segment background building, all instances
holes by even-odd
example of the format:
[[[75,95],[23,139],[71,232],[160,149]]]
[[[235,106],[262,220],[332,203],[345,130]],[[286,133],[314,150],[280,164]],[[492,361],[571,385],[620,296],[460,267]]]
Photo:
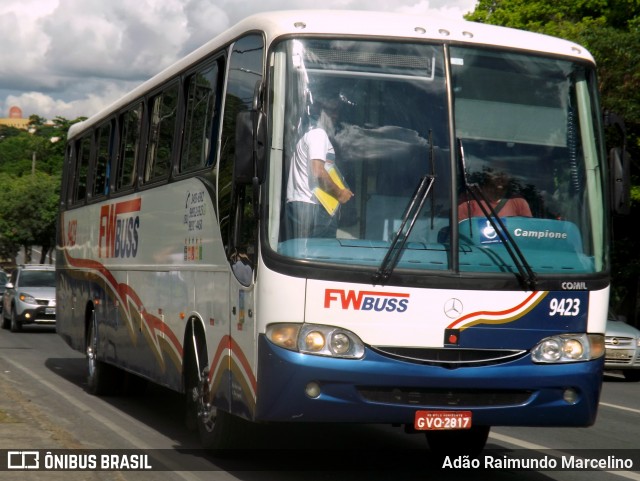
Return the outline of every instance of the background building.
[[[0,126],[5,126],[17,128],[25,130],[28,130],[29,118],[23,118],[23,113],[21,109],[17,106],[12,106],[9,110],[9,116],[6,118],[0,118]]]

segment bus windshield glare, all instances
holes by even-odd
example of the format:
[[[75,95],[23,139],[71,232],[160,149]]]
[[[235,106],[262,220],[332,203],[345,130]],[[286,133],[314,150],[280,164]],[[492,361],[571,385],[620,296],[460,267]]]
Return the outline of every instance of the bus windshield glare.
[[[268,244],[272,250],[285,257],[315,263],[358,266],[376,272],[392,250],[396,250],[397,272],[452,271],[495,273],[518,273],[520,263],[536,275],[597,273],[607,269],[602,168],[603,151],[593,70],[588,66],[562,59],[490,49],[422,44],[304,38],[282,41],[272,55],[272,105],[283,106],[273,111],[269,180]],[[327,184],[315,169],[319,164],[339,189]],[[418,190],[425,178],[429,187]]]

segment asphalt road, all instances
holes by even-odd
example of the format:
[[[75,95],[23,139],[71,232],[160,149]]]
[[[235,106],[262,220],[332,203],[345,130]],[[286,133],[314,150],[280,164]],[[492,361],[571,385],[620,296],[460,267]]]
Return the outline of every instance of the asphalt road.
[[[390,426],[344,425],[244,426],[245,436],[252,449],[221,457],[199,449],[194,434],[187,430],[183,422],[182,397],[155,385],[140,389],[133,382],[129,395],[99,398],[89,395],[85,389],[85,365],[83,355],[72,350],[49,328],[25,326],[24,332],[14,333],[0,329],[0,449],[19,450],[87,450],[128,449],[151,453],[154,462],[161,458],[163,471],[148,472],[128,471],[0,473],[0,479],[98,480],[241,480],[248,481],[295,480],[316,481],[334,479],[349,481],[392,480],[396,481],[477,479],[540,481],[554,480],[565,481],[640,479],[640,383],[627,383],[618,375],[606,374],[597,423],[589,428],[493,428],[487,445],[488,453],[499,462],[504,458],[571,456],[574,449],[587,450],[579,453],[594,457],[608,454],[603,450],[612,449],[616,455],[635,457],[635,466],[630,470],[538,470],[500,469],[442,469],[429,453],[423,435],[405,434],[402,429]]]

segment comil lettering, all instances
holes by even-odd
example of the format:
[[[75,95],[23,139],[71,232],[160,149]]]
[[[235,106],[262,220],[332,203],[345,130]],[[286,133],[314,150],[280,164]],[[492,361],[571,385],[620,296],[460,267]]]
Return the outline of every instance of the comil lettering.
[[[340,307],[345,310],[351,309],[356,310],[383,312],[396,312],[400,313],[405,312],[408,308],[410,294],[404,293],[394,293],[375,291],[360,291],[337,289],[325,289],[324,308]]]
[[[138,230],[140,226],[140,220],[139,216],[135,214],[141,210],[141,198],[131,200],[102,206],[100,213],[100,218],[98,252],[98,256],[102,258],[129,258],[136,257],[139,244]]]

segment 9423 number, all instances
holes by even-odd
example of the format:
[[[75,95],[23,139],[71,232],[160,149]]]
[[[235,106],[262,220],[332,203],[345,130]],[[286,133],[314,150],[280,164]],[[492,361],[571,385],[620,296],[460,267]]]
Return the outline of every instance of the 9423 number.
[[[554,316],[577,316],[580,314],[580,310],[581,306],[580,299],[576,298],[551,298],[549,304],[549,315],[553,317]]]

